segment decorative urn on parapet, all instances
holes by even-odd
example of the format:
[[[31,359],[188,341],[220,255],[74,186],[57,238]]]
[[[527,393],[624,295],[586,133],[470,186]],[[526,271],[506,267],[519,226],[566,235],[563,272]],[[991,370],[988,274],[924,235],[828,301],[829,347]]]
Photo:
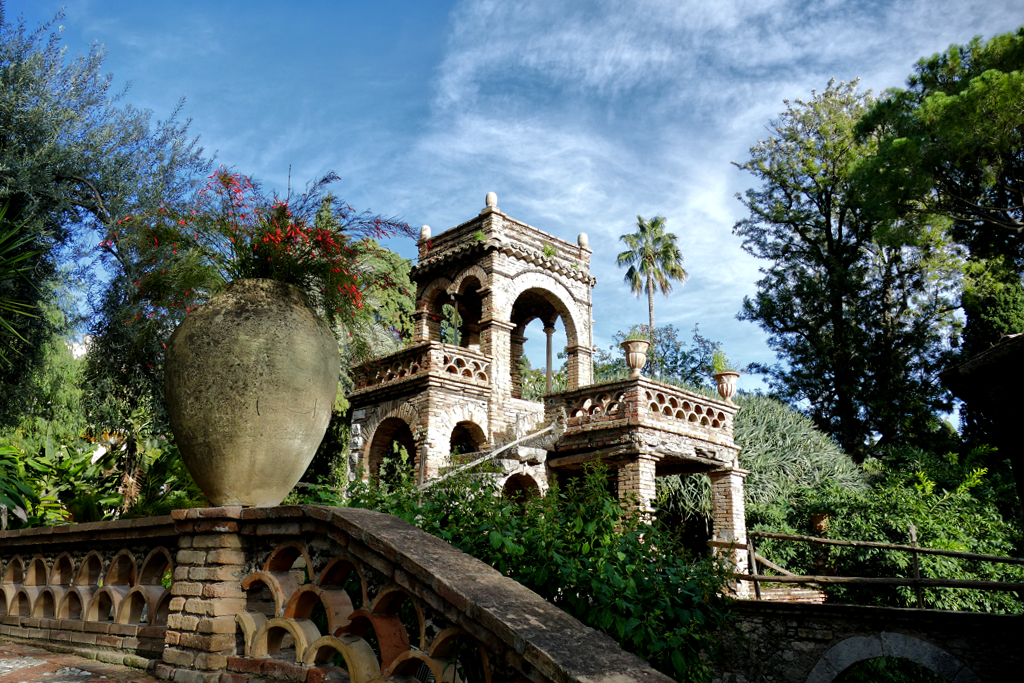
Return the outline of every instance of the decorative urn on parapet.
[[[630,378],[637,378],[641,376],[641,372],[647,361],[647,352],[651,346],[651,342],[647,333],[642,331],[635,325],[626,336],[621,345],[625,352],[626,360],[628,366],[631,370]]]
[[[737,390],[737,380],[740,374],[735,368],[724,352],[720,349],[715,349],[712,358],[713,377],[716,382],[719,395],[728,402],[732,403],[732,398],[735,394]]]
[[[147,319],[176,318],[185,314],[166,344],[165,394],[171,429],[188,470],[213,505],[277,506],[304,473],[326,433],[338,389],[340,360],[337,334],[373,320],[369,305],[363,309],[362,294],[372,275],[358,266],[381,248],[371,239],[409,232],[409,226],[355,211],[326,191],[333,174],[308,187],[304,195],[282,199],[262,195],[248,178],[219,169],[192,205],[178,213],[162,207],[157,214],[125,220],[117,228],[135,238],[145,270],[136,284],[139,303],[152,309]]]

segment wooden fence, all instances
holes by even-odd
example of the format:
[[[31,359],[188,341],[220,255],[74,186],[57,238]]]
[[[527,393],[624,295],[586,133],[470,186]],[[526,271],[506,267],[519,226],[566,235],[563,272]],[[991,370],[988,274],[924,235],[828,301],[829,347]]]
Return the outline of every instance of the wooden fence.
[[[918,547],[916,540],[916,527],[910,526],[911,545],[833,539],[759,531],[750,531],[745,549],[748,554],[749,574],[733,574],[734,579],[753,582],[756,599],[761,600],[761,583],[792,584],[843,584],[889,586],[912,586],[915,590],[918,607],[923,609],[922,588],[938,587],[1015,592],[1024,593],[1024,583],[1014,582],[931,578],[921,578],[919,560],[919,555],[935,555],[986,562],[1024,565],[1024,559],[1018,558]],[[873,548],[912,553],[914,577],[862,577],[815,575],[797,575],[772,562],[757,552],[755,539],[773,539],[827,545],[863,548]],[[779,573],[775,575],[761,574],[758,568],[759,564]],[[711,542],[716,546],[726,544]]]

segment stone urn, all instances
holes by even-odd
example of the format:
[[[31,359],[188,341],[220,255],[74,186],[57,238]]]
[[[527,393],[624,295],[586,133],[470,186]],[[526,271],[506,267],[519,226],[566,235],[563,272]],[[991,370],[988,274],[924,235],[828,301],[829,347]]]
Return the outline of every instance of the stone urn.
[[[326,432],[338,386],[340,361],[337,341],[329,328],[310,307],[305,292],[294,286],[269,279],[236,280],[190,315],[176,328],[166,348],[165,390],[171,428],[187,468],[213,505],[278,506],[306,470]]]
[[[631,370],[630,378],[636,378],[641,376],[641,372],[647,361],[647,352],[651,344],[650,341],[642,339],[632,339],[620,343],[625,352],[627,365]]]
[[[739,376],[739,372],[729,371],[712,374],[717,384],[717,390],[721,397],[730,403],[737,390],[736,382]]]

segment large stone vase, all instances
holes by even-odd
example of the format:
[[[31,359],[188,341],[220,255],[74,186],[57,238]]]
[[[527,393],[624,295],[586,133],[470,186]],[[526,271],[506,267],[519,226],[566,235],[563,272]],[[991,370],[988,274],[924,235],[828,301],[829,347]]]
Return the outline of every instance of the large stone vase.
[[[628,366],[631,370],[630,378],[637,378],[641,376],[641,372],[647,361],[647,352],[652,342],[641,339],[634,339],[622,342],[621,345],[625,352],[626,361]]]
[[[339,374],[339,351],[334,335],[310,307],[306,295],[298,287],[271,280],[252,279],[235,281],[187,317],[173,333],[167,347],[165,369],[166,400],[172,431],[188,470],[213,505],[278,506],[306,470],[325,434],[338,386]]]

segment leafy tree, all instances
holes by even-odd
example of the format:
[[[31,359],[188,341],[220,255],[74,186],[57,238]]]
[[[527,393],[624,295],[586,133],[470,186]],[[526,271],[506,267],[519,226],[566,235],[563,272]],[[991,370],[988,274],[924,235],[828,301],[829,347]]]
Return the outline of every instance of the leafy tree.
[[[187,123],[178,123],[174,117],[152,125],[150,111],[135,109],[124,102],[126,91],[111,92],[111,76],[102,72],[104,50],[96,45],[85,55],[69,56],[61,45],[60,14],[51,22],[29,31],[23,22],[6,22],[5,8],[0,4],[0,200],[20,224],[18,255],[35,251],[27,281],[19,281],[17,292],[0,292],[0,296],[18,301],[31,310],[58,290],[52,284],[61,278],[57,263],[72,253],[71,243],[89,243],[83,236],[89,231],[104,233],[108,225],[143,208],[174,201],[189,191],[192,177],[208,166],[194,140],[186,138]],[[22,412],[20,383],[41,360],[43,344],[58,331],[51,327],[52,318],[19,316],[16,341],[17,367],[0,367],[0,392],[6,397],[10,415]]]
[[[862,174],[881,210],[900,215],[928,212],[947,214],[957,223],[957,236],[971,246],[974,256],[985,257],[1001,254],[1014,258],[1019,272],[1024,264],[1024,105],[1024,26],[1015,33],[999,35],[984,43],[977,37],[965,46],[952,45],[947,51],[919,61],[905,89],[890,89],[857,126],[861,136],[878,135],[878,153],[865,160]]]
[[[695,325],[692,332],[692,346],[679,338],[679,331],[672,324],[651,329],[646,326],[640,326],[659,352],[648,354],[647,364],[643,370],[646,375],[657,377],[663,381],[680,383],[697,387],[713,387],[710,380],[713,353],[720,345],[699,333],[699,326]],[[598,348],[595,353],[594,374],[596,382],[610,381],[628,376],[630,371],[626,364],[620,345],[628,333],[620,330],[613,337],[616,343],[610,346],[607,351]]]
[[[672,292],[672,280],[684,283],[688,275],[683,266],[683,257],[676,244],[677,238],[675,234],[665,232],[667,219],[659,215],[649,220],[637,215],[637,232],[620,236],[620,240],[626,244],[628,250],[619,254],[617,258],[618,267],[629,267],[624,277],[631,290],[638,297],[646,291],[648,297],[650,330],[655,328],[654,307],[654,291],[659,288],[666,297]]]
[[[838,487],[849,490],[863,490],[867,485],[863,472],[832,438],[818,429],[812,420],[777,399],[759,395],[741,394],[733,399],[740,409],[734,420],[734,440],[740,447],[739,466],[749,471],[744,487],[746,505],[749,511],[788,500],[799,490],[829,482]],[[705,474],[659,477],[658,482],[658,510],[681,520],[703,520],[706,529],[711,515],[711,483]]]
[[[805,405],[818,426],[836,438],[845,452],[862,458],[869,436],[887,442],[912,440],[916,432],[937,427],[936,411],[948,409],[948,399],[935,377],[945,364],[955,305],[955,282],[961,258],[947,239],[941,222],[915,223],[885,220],[866,210],[864,190],[855,180],[853,169],[873,148],[873,141],[857,142],[853,127],[872,103],[868,95],[858,92],[856,83],[831,83],[808,101],[795,100],[770,126],[771,135],[751,148],[751,159],[738,167],[753,173],[763,183],[740,198],[751,214],[733,227],[747,252],[768,262],[754,298],[745,299],[739,318],[759,323],[783,362],[772,367],[754,366],[769,376],[770,387],[784,400]]]

